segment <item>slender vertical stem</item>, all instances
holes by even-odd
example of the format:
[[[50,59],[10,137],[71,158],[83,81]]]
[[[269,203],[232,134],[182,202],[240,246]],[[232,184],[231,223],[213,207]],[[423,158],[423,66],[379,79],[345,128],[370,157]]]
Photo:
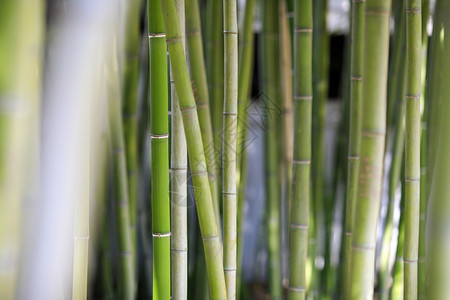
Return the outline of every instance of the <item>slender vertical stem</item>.
[[[191,85],[184,51],[182,41],[179,22],[177,17],[175,4],[173,0],[160,0],[163,13],[164,23],[167,36],[167,42],[173,77],[183,119],[183,123],[185,131],[192,178],[200,226],[204,245],[206,262],[210,289],[210,295],[212,299],[226,299],[226,294],[225,281],[223,269],[222,252],[222,247],[218,232],[210,191],[205,157],[200,128],[194,96]]]
[[[216,223],[220,224],[220,213],[218,197],[218,173],[216,153],[214,149],[214,142],[212,124],[210,110],[210,102],[207,81],[205,64],[203,52],[202,32],[198,4],[198,0],[186,0],[186,26],[187,36],[188,54],[190,66],[192,85],[197,106],[202,138],[205,149],[205,154],[212,199],[216,216]],[[220,233],[220,226],[218,228]]]
[[[367,0],[365,10],[365,33],[363,98],[360,158],[359,178],[352,237],[351,266],[351,292],[350,299],[371,299],[373,295],[376,233],[380,206],[382,181],[384,151],[385,147],[386,111],[387,72],[388,62],[389,26],[391,0],[378,1],[374,0]]]
[[[351,42],[350,79],[350,120],[347,182],[345,211],[345,229],[344,242],[345,256],[344,291],[344,299],[350,299],[351,267],[350,269],[351,257],[351,249],[353,228],[354,210],[357,197],[359,167],[360,161],[361,128],[362,118],[362,102],[363,90],[362,92],[364,70],[363,61],[365,22],[364,10],[365,8],[365,1],[352,0]]]
[[[293,190],[291,214],[290,233],[290,275],[288,297],[290,300],[306,298],[306,268],[308,241],[310,186],[311,137],[312,90],[312,33],[313,29],[312,4],[312,0],[296,0],[294,6],[294,127],[293,178]]]
[[[223,186],[222,191],[224,223],[224,269],[228,299],[236,299],[236,258],[237,254],[236,250],[237,236],[237,200],[236,177],[236,153],[237,131],[238,105],[238,34],[236,0],[224,0],[224,68],[225,72],[224,91],[223,128],[223,156],[222,160],[223,172]]]
[[[269,288],[272,299],[280,299],[282,295],[281,292],[281,266],[280,245],[281,243],[280,232],[280,203],[281,193],[280,184],[279,153],[280,148],[278,140],[279,136],[278,131],[280,127],[279,89],[280,83],[279,79],[280,75],[279,60],[279,49],[278,36],[279,32],[278,9],[278,0],[265,0],[263,3],[263,31],[262,35],[263,69],[263,80],[264,104],[267,111],[266,120],[265,145],[266,153],[266,180],[267,214],[268,241],[269,263]]]
[[[116,59],[116,51],[105,67],[105,73],[107,77],[108,98],[109,125],[111,137],[112,156],[113,164],[113,177],[114,195],[116,210],[117,234],[118,248],[120,257],[119,262],[119,292],[120,298],[127,299],[133,298],[134,294],[134,275],[131,251],[131,238],[129,218],[128,185],[126,171],[126,163],[122,122],[121,106],[119,84],[119,72]],[[114,47],[117,44],[113,43]]]
[[[238,76],[238,125],[237,132],[238,136],[237,143],[237,168],[239,168],[238,197],[237,235],[238,239],[237,246],[237,272],[236,276],[237,286],[236,290],[237,298],[240,298],[240,288],[242,285],[242,263],[244,244],[244,235],[243,228],[245,212],[246,187],[247,177],[247,160],[246,143],[248,132],[248,106],[250,102],[250,89],[252,81],[252,74],[254,43],[254,37],[253,28],[255,0],[247,0],[245,3],[245,9],[241,32],[239,36],[239,56],[238,61],[239,65]]]
[[[123,122],[127,167],[127,172],[129,192],[130,224],[132,243],[132,252],[134,265],[136,262],[136,245],[137,241],[136,228],[137,201],[138,183],[138,155],[137,150],[138,144],[137,111],[137,96],[139,69],[139,28],[141,0],[134,0],[129,2],[126,8],[126,26],[125,30],[126,34],[125,40],[124,67],[122,96],[123,100]]]
[[[149,21],[148,25],[149,37],[149,49],[150,55],[149,59],[150,75],[150,109],[151,150],[152,161],[151,174],[152,184],[151,188],[152,214],[153,256],[153,299],[169,299],[171,294],[170,283],[170,220],[169,185],[169,161],[168,152],[169,148],[168,119],[168,101],[166,39],[165,40],[163,17],[159,0],[149,0],[148,5]]]
[[[406,0],[406,18],[407,24],[406,28],[407,62],[406,118],[405,149],[405,189],[406,193],[405,204],[405,233],[404,256],[404,295],[405,299],[417,299],[417,284],[419,233],[420,203],[420,140],[421,124],[420,109],[421,87],[422,34],[421,19],[421,0]]]
[[[173,68],[171,65],[171,71],[170,75],[171,81],[171,102],[172,120],[171,129],[172,133],[171,156],[171,170],[172,174],[171,183],[171,193],[172,213],[171,217],[172,227],[172,244],[171,248],[172,258],[172,299],[187,299],[188,283],[188,256],[187,251],[188,247],[187,226],[187,168],[188,164],[187,159],[187,151],[186,140],[180,106],[173,80],[174,80]],[[185,22],[184,20],[185,6],[184,0],[175,0],[176,10],[180,26],[183,48],[185,47]],[[186,9],[186,14],[190,8],[189,3]]]

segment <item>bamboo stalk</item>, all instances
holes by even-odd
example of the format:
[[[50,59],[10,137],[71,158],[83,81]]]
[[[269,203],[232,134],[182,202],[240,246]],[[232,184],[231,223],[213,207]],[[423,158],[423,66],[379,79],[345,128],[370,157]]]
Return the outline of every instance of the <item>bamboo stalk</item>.
[[[365,16],[366,21],[365,30],[364,67],[363,97],[361,142],[360,153],[360,165],[357,198],[355,208],[355,217],[353,227],[351,261],[351,292],[350,299],[371,299],[373,295],[375,248],[377,224],[380,206],[383,166],[383,160],[385,145],[386,115],[386,89],[388,58],[389,32],[389,22],[391,2],[387,0],[379,1],[370,0],[366,1]]]
[[[449,281],[450,251],[450,240],[448,235],[449,229],[450,194],[448,180],[450,161],[448,155],[450,148],[450,139],[448,133],[449,124],[448,114],[450,110],[449,100],[450,88],[448,81],[450,74],[450,40],[447,34],[450,30],[450,2],[439,0],[436,4],[430,55],[432,66],[430,75],[433,74],[429,92],[434,98],[428,97],[431,111],[428,119],[430,127],[435,132],[428,132],[431,151],[426,152],[432,155],[431,166],[429,191],[430,207],[428,214],[430,222],[429,251],[427,255],[429,265],[427,281],[429,282],[427,297],[434,300],[448,298],[450,291]]]
[[[129,196],[130,220],[130,226],[132,242],[132,252],[134,265],[136,265],[136,245],[137,241],[136,226],[138,179],[138,156],[137,149],[138,145],[137,102],[137,96],[139,69],[139,42],[140,38],[139,31],[141,0],[132,0],[127,4],[126,11],[125,43],[124,47],[125,53],[124,57],[122,97],[123,101],[123,111],[122,109],[126,159],[127,163],[128,190]]]
[[[148,4],[149,24],[148,22],[149,40],[149,51],[150,55],[149,59],[150,75],[150,103],[151,152],[152,166],[151,171],[152,187],[151,185],[152,215],[153,255],[153,299],[169,299],[171,294],[170,279],[170,219],[169,184],[169,159],[168,154],[169,148],[168,137],[168,101],[166,40],[165,38],[163,18],[159,0],[149,0]],[[172,100],[176,103],[176,98]]]
[[[236,250],[237,236],[237,200],[236,177],[236,153],[237,131],[238,105],[238,32],[237,19],[236,0],[224,0],[224,60],[225,66],[224,87],[223,132],[223,143],[222,147],[223,151],[222,163],[223,169],[223,186],[222,191],[224,223],[224,269],[227,293],[227,299],[236,299],[236,260],[237,254]]]
[[[266,177],[267,219],[269,263],[269,288],[272,299],[280,299],[282,295],[281,277],[280,224],[281,219],[280,208],[281,204],[280,199],[281,193],[279,177],[280,177],[279,158],[280,150],[278,128],[280,128],[279,89],[280,81],[279,83],[280,71],[278,58],[279,56],[279,47],[278,40],[279,28],[278,13],[273,13],[278,11],[278,0],[267,0],[262,2],[263,18],[262,48],[263,56],[263,80],[264,104],[267,111],[266,119],[265,146],[266,151],[265,155],[266,159]]]
[[[350,299],[351,291],[350,287],[351,279],[351,251],[353,227],[355,209],[354,209],[357,197],[358,183],[358,179],[360,160],[361,129],[362,121],[362,105],[364,65],[363,64],[365,21],[364,11],[365,9],[365,1],[358,1],[352,0],[352,6],[351,37],[352,41],[351,45],[350,76],[350,95],[351,99],[350,106],[350,125],[349,136],[348,165],[345,212],[345,231],[344,240],[345,258],[344,289],[344,299]]]
[[[172,295],[173,299],[188,299],[188,255],[187,251],[188,247],[187,210],[187,168],[188,164],[187,157],[187,149],[182,117],[179,103],[173,80],[173,68],[170,75],[171,77],[171,102],[172,120],[171,127],[172,133],[171,156],[171,170],[172,174],[171,191],[172,214],[171,217],[172,232],[173,232],[171,249],[172,261]],[[185,47],[185,23],[184,19],[185,5],[184,0],[175,0],[176,10],[182,34],[183,48]],[[189,4],[186,10],[188,13]]]
[[[405,299],[417,299],[417,279],[419,236],[420,202],[420,140],[421,124],[420,109],[421,87],[422,32],[421,21],[421,0],[407,0],[406,10],[407,70],[406,113],[405,152],[405,189],[406,193],[405,204],[405,227],[404,262],[404,295]]]
[[[237,269],[236,276],[237,286],[236,290],[237,298],[241,298],[240,292],[242,284],[242,264],[244,244],[244,235],[243,228],[245,213],[246,188],[247,178],[247,161],[246,142],[248,134],[248,119],[251,87],[253,70],[252,71],[253,61],[254,39],[253,28],[255,0],[246,0],[245,5],[244,18],[243,20],[239,43],[240,47],[238,61],[239,65],[238,76],[238,111],[237,148],[238,152],[237,159],[237,167],[239,170],[238,193],[237,238],[238,236],[237,251]]]
[[[210,103],[205,66],[203,51],[202,32],[198,4],[198,0],[186,0],[186,22],[188,54],[190,65],[191,77],[193,89],[197,107],[203,143],[205,146],[205,153],[211,194],[213,201],[214,209],[216,216],[216,223],[220,225],[220,215],[217,177],[218,177],[217,159],[215,150],[211,117],[210,110]],[[221,231],[219,226],[219,232]]]
[[[204,151],[193,91],[190,83],[186,60],[183,48],[179,22],[176,13],[176,9],[174,1],[161,0],[164,22],[167,38],[166,42],[168,47],[173,77],[183,119],[183,123],[187,140],[187,145],[189,157],[191,173],[193,182],[199,220],[205,251],[206,262],[210,289],[210,294],[212,299],[225,299],[226,295],[225,282],[223,270],[222,253],[222,248],[215,217],[210,191],[206,167]]]
[[[129,222],[128,186],[126,172],[126,163],[123,132],[122,124],[121,103],[119,87],[119,74],[116,57],[112,57],[109,62],[105,67],[105,73],[107,77],[108,101],[109,125],[111,137],[112,156],[113,164],[113,176],[114,196],[116,208],[116,220],[118,228],[117,233],[118,248],[120,257],[119,260],[119,294],[122,299],[131,299],[134,294],[134,275],[132,258],[131,253],[131,238]]]
[[[310,181],[311,137],[312,89],[312,32],[313,28],[312,1],[308,0],[296,0],[294,6],[294,127],[293,178],[293,185],[292,208],[290,228],[290,275],[288,297],[290,300],[297,299],[305,299],[306,295],[306,267],[308,244]]]

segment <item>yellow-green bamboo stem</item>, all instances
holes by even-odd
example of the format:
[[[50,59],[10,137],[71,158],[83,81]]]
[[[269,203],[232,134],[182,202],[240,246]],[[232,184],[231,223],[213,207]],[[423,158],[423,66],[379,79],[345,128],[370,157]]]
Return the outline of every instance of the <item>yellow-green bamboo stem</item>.
[[[137,96],[139,69],[139,42],[140,36],[139,32],[140,20],[140,9],[142,0],[133,0],[128,2],[125,8],[126,12],[125,40],[124,51],[123,81],[122,96],[123,110],[122,108],[126,159],[127,161],[127,169],[129,201],[130,217],[130,225],[132,244],[133,263],[136,265],[136,245],[137,241],[136,226],[138,179],[138,154],[137,150],[138,144],[137,103]]]
[[[171,65],[173,77],[183,119],[183,123],[185,131],[190,164],[191,174],[193,183],[199,221],[205,252],[211,299],[226,299],[226,294],[225,281],[223,269],[222,248],[215,217],[210,191],[205,157],[200,128],[194,96],[189,76],[185,54],[183,47],[179,21],[177,17],[176,8],[175,4],[173,0],[160,0],[163,16],[167,39],[166,39]]]
[[[355,210],[354,209],[357,197],[359,167],[360,163],[361,127],[362,117],[362,102],[363,72],[364,68],[363,61],[365,22],[364,9],[365,11],[365,1],[352,0],[351,42],[350,79],[350,122],[349,139],[347,185],[346,193],[345,216],[344,254],[345,270],[343,283],[344,285],[344,299],[350,299],[351,267],[351,250],[353,227],[353,222]]]
[[[306,265],[307,261],[310,203],[310,172],[311,150],[312,86],[312,35],[313,27],[312,0],[296,0],[294,6],[294,127],[293,178],[293,191],[290,224],[290,241],[289,245],[290,251],[290,272],[288,296],[290,300],[306,298]]]
[[[188,247],[187,210],[187,149],[182,117],[179,103],[173,80],[173,74],[171,71],[171,110],[172,114],[171,135],[171,178],[171,209],[172,243],[171,247],[172,267],[172,295],[173,299],[180,300],[187,299],[188,294],[188,255],[187,251]],[[176,0],[175,4],[182,35],[183,47],[185,39],[184,35],[185,29],[184,14],[185,8],[185,4],[183,0]],[[190,8],[186,7],[186,11]]]
[[[218,188],[218,173],[216,152],[214,149],[214,141],[212,127],[209,96],[203,51],[202,32],[198,4],[198,0],[186,0],[186,24],[188,52],[192,84],[197,106],[200,125],[202,133],[202,139],[205,146],[205,154],[207,166],[212,199],[216,216],[216,222],[220,225],[220,216]],[[219,225],[219,233],[221,229]]]
[[[222,161],[223,177],[222,195],[223,201],[224,235],[224,269],[227,293],[227,299],[236,299],[236,263],[237,253],[236,249],[237,241],[237,200],[236,177],[236,153],[237,131],[238,105],[238,40],[237,9],[236,0],[224,0],[224,68],[225,74],[224,88],[223,131],[223,143],[222,147],[223,151]]]
[[[32,169],[31,176],[27,175],[26,163],[31,161],[33,165],[30,169],[36,167],[34,158],[38,137],[35,136],[39,127],[39,113],[41,90],[41,75],[43,34],[44,24],[44,4],[42,0],[28,1],[7,0],[0,3],[0,200],[0,268],[0,299],[14,299],[17,289],[17,279],[20,260],[21,232],[23,202],[26,190],[25,183],[29,177],[36,175],[36,170]]]
[[[420,109],[421,87],[422,34],[421,19],[421,0],[406,0],[406,19],[407,71],[406,108],[405,157],[405,230],[404,253],[404,295],[405,299],[417,299],[417,283],[419,236],[420,200],[420,140],[421,124]]]
[[[365,33],[363,97],[361,142],[360,153],[360,163],[358,187],[353,228],[351,259],[351,292],[350,299],[373,299],[376,232],[380,206],[385,143],[386,121],[386,105],[389,29],[391,1],[387,0],[378,1],[372,0],[367,0],[365,10]]]

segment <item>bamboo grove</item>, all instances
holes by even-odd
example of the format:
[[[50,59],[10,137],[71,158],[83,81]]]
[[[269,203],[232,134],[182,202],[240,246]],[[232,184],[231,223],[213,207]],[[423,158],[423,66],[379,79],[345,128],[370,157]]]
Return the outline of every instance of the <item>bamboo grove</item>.
[[[158,300],[295,299],[449,299],[450,288],[450,119],[450,0],[0,0],[0,299],[153,299]]]

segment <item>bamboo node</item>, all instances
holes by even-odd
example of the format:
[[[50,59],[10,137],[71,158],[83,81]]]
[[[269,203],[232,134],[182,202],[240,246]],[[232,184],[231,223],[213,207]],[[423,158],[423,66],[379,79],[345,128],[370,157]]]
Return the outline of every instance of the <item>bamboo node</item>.
[[[312,100],[312,95],[294,95],[294,100]]]
[[[363,77],[361,76],[351,76],[351,80],[354,81],[362,81],[363,79]]]
[[[351,160],[359,160],[360,158],[360,156],[356,155],[358,156],[348,155],[348,159]]]
[[[420,7],[419,8],[415,7],[417,8],[412,7],[414,8],[407,8],[406,11],[408,13],[417,14],[421,14],[422,11]]]
[[[368,9],[370,10],[365,10],[365,14],[371,16],[390,16],[390,11],[388,10],[372,10]]]
[[[89,235],[85,236],[77,236],[75,235],[73,236],[74,240],[89,240]]]
[[[295,27],[294,30],[295,33],[312,33],[313,31],[313,29],[309,27],[305,28],[299,27]]]
[[[302,286],[298,287],[290,286],[289,285],[288,290],[293,292],[297,292],[301,293],[306,291],[305,287],[300,287]]]
[[[209,235],[205,236],[202,236],[202,238],[203,240],[208,239],[216,239],[220,238],[216,235]]]
[[[224,35],[236,35],[239,33],[236,31],[227,31],[225,30],[223,31]]]
[[[148,36],[150,38],[159,38],[164,37],[164,38],[166,37],[165,33],[149,33]]]
[[[364,3],[367,1],[363,0],[352,0],[353,3]]]
[[[290,226],[290,228],[294,229],[303,230],[308,230],[309,226],[308,224],[299,224],[291,223]]]
[[[203,102],[205,103],[197,103],[197,108],[209,108],[209,103],[207,102]]]
[[[196,29],[192,29],[186,30],[186,34],[189,36],[194,35],[199,35],[201,32],[200,28],[194,28]]]
[[[187,107],[180,108],[181,113],[182,112],[189,112],[196,111],[196,107],[197,109],[196,105]]]
[[[178,42],[181,42],[182,41],[181,37],[173,37],[175,38],[167,39],[166,38],[166,42],[168,45],[171,44]]]
[[[375,246],[369,245],[365,245],[353,244],[352,243],[351,248],[357,251],[373,251],[375,250]]]
[[[311,161],[309,160],[298,160],[294,159],[292,160],[293,164],[295,164],[310,165],[311,163]]]
[[[151,139],[165,139],[169,137],[169,134],[160,134],[162,135],[156,134],[150,134]]]
[[[160,238],[169,237],[171,236],[171,232],[161,233],[154,233],[153,231],[152,235],[153,237]]]
[[[226,116],[237,116],[238,114],[239,113],[231,112],[223,112],[223,115]]]
[[[179,249],[175,248],[171,248],[172,253],[173,252],[180,253],[184,253],[188,251],[188,249],[186,248]]]
[[[236,272],[236,268],[224,268],[224,272],[228,273],[229,272]]]
[[[420,94],[406,94],[406,99],[412,99],[419,100],[421,96]]]
[[[419,261],[416,259],[403,259],[403,262],[409,264],[415,264]]]
[[[368,130],[362,130],[361,133],[362,136],[369,137],[383,137],[384,139],[385,135],[385,132],[372,131]]]
[[[345,235],[348,236],[352,236],[352,232],[350,231],[345,231]]]
[[[410,178],[406,177],[405,180],[407,182],[420,182],[420,178]]]
[[[227,196],[235,196],[238,194],[235,192],[227,192],[223,191],[222,194],[222,195]]]

